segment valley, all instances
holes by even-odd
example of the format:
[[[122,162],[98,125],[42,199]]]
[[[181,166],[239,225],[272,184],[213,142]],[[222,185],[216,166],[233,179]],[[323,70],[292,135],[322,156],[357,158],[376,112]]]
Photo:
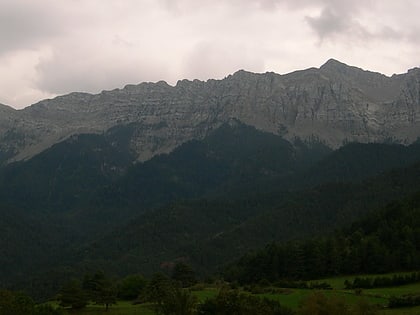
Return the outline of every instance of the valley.
[[[103,283],[116,283],[131,275],[143,275],[150,286],[157,273],[169,278],[175,266],[183,262],[193,270],[201,288],[194,291],[201,305],[206,305],[205,295],[217,306],[226,298],[257,305],[262,309],[278,309],[279,315],[303,312],[298,302],[304,298],[320,299],[332,307],[343,299],[351,305],[366,298],[372,304],[388,305],[391,295],[418,294],[418,281],[401,288],[363,288],[360,296],[352,289],[335,286],[337,277],[352,277],[356,275],[416,272],[420,267],[419,195],[420,189],[419,73],[417,68],[405,74],[388,77],[330,60],[319,69],[312,68],[285,75],[238,72],[222,80],[180,81],[174,87],[163,82],[142,84],[95,95],[75,93],[44,101],[19,111],[1,107],[0,134],[0,286],[5,293],[23,291],[39,303],[51,300],[76,278],[80,283],[87,274],[107,275]],[[111,310],[112,314],[146,311],[142,306],[131,306],[125,302]],[[191,299],[190,292],[170,281],[168,294]],[[297,283],[316,283],[331,283],[331,288],[296,288]],[[152,299],[143,302],[154,307],[165,305]],[[385,314],[398,314],[392,309],[374,309]],[[87,312],[96,312],[94,307],[88,305]],[[322,295],[309,296],[318,289]],[[234,290],[224,292],[221,287]]]

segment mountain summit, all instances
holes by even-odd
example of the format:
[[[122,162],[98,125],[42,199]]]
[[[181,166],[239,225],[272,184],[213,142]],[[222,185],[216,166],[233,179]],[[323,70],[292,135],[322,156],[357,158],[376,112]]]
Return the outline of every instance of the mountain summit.
[[[190,139],[200,139],[219,126],[233,118],[264,131],[280,135],[289,140],[299,138],[303,140],[317,139],[334,148],[351,141],[364,142],[379,142],[392,141],[402,143],[410,143],[416,140],[420,133],[420,71],[412,70],[407,73],[390,77],[343,64],[337,60],[331,59],[318,69],[312,68],[283,75],[273,73],[257,74],[241,70],[221,80],[195,81],[182,80],[172,87],[165,82],[143,83],[97,94],[73,93],[49,100],[45,100],[19,111],[10,109],[6,106],[0,106],[0,163],[15,160],[26,159],[75,134],[88,133],[102,133],[118,125],[130,125],[131,131],[130,148],[142,162],[158,154],[168,152]]]

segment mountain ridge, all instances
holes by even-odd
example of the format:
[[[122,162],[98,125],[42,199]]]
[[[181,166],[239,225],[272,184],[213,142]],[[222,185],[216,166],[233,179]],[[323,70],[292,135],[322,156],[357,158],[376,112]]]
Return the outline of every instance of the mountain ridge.
[[[42,101],[21,110],[2,110],[0,122],[0,156],[7,156],[0,163],[27,159],[41,152],[52,145],[75,134],[86,133],[102,133],[115,126],[133,124],[137,126],[129,146],[136,152],[138,161],[145,161],[159,153],[167,153],[188,140],[201,139],[222,124],[233,118],[264,131],[283,136],[286,140],[317,138],[334,149],[346,142],[384,142],[390,139],[398,143],[413,143],[420,133],[420,71],[414,69],[404,74],[391,77],[353,67],[332,59],[319,68],[311,68],[282,75],[271,72],[258,74],[241,70],[220,80],[180,80],[174,87],[163,81],[154,83],[146,82],[96,94],[74,92],[66,95]]]

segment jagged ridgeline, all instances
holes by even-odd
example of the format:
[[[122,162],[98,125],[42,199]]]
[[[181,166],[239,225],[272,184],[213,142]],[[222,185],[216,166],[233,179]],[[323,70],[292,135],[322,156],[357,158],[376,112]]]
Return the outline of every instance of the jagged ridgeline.
[[[149,274],[179,259],[187,260],[201,276],[208,275],[247,252],[270,243],[323,235],[339,227],[344,227],[391,201],[420,190],[420,145],[416,140],[419,135],[420,99],[419,89],[420,73],[418,69],[390,77],[351,67],[330,59],[324,66],[282,75],[272,73],[256,74],[240,71],[222,80],[196,81],[179,81],[175,87],[162,82],[141,84],[95,95],[76,93],[41,102],[19,111],[0,105],[0,286],[27,288],[44,296],[51,294],[66,280],[85,270],[101,269],[119,277],[132,273]]]
[[[335,60],[330,60],[319,69],[313,68],[284,75],[272,73],[258,74],[240,71],[221,80],[197,81],[180,81],[173,87],[164,82],[139,84],[94,95],[83,93],[74,93],[41,102],[18,111],[5,106],[0,106],[0,157],[2,161],[19,160],[30,157],[74,134],[87,133],[101,133],[115,126],[132,124],[134,128],[129,144],[138,160],[144,161],[159,153],[169,152],[181,144],[192,139],[201,139],[217,127],[233,118],[258,129],[280,135],[289,140],[298,137],[303,140],[316,138],[334,149],[346,142],[376,142],[393,141],[405,143],[413,142],[419,136],[420,104],[420,69],[414,69],[405,74],[390,77],[348,66]]]

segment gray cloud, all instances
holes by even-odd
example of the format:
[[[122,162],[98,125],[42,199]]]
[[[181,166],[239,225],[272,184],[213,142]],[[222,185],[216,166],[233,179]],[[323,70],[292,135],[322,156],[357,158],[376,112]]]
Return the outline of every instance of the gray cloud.
[[[54,94],[62,94],[71,91],[97,92],[106,89],[111,89],[123,86],[130,83],[139,83],[143,81],[159,81],[167,76],[166,70],[168,66],[163,62],[152,62],[149,57],[144,58],[140,55],[130,55],[124,47],[128,47],[128,51],[131,44],[120,39],[116,38],[109,47],[113,45],[122,45],[123,48],[118,50],[121,54],[116,53],[98,52],[98,54],[92,54],[92,47],[87,47],[62,49],[55,52],[51,58],[47,58],[41,61],[36,67],[37,75],[35,82],[36,86],[42,91]]]
[[[60,33],[62,27],[54,17],[48,14],[49,11],[31,1],[23,1],[18,0],[14,1],[2,1],[0,13],[0,39],[1,37],[0,54],[19,49],[34,49],[39,44]]]
[[[420,3],[416,0],[220,0],[123,0],[61,0],[0,0],[0,74],[0,101],[14,105],[24,106],[41,98],[74,91],[98,92],[103,89],[109,89],[143,81],[165,80],[172,84],[183,78],[221,78],[239,69],[245,69],[258,72],[273,71],[284,73],[292,70],[319,65],[329,58],[333,57],[354,65],[385,73],[401,72],[419,64],[418,50],[420,46],[420,24],[417,15],[420,10]]]
[[[410,0],[404,0],[397,3],[390,1],[364,1],[356,0],[352,1],[336,0],[315,0],[321,9],[320,13],[316,15],[310,15],[305,17],[306,22],[317,35],[321,42],[327,39],[335,39],[342,37],[344,41],[349,39],[367,43],[379,41],[400,41],[409,40],[410,34],[412,34],[412,26],[409,26],[409,22],[417,20],[417,13],[420,9],[420,5]],[[306,0],[300,0],[301,4],[308,3]],[[414,41],[409,45],[417,45]]]
[[[321,40],[332,35],[346,31],[351,27],[351,24],[348,17],[332,10],[331,8],[325,8],[318,17],[307,17],[306,19],[308,23],[316,32],[319,36]]]
[[[192,78],[196,78],[204,80],[211,78],[222,78],[229,74],[241,69],[257,72],[261,72],[264,71],[264,62],[262,58],[252,51],[252,47],[248,47],[245,45],[223,45],[223,42],[201,42],[194,47],[184,60],[184,71],[187,77]]]
[[[318,0],[318,5],[321,10],[319,14],[315,16],[306,16],[305,19],[308,24],[315,32],[321,41],[328,38],[335,38],[341,35],[349,35],[354,38],[365,38],[370,36],[369,32],[366,28],[356,17],[361,16],[366,9],[372,10],[374,3],[371,1],[364,1],[356,0],[352,1],[336,0]]]
[[[393,41],[397,40],[401,40],[405,38],[407,36],[402,32],[397,30],[389,26],[385,26],[375,34],[374,35],[375,37],[380,38],[386,40],[393,40]]]

